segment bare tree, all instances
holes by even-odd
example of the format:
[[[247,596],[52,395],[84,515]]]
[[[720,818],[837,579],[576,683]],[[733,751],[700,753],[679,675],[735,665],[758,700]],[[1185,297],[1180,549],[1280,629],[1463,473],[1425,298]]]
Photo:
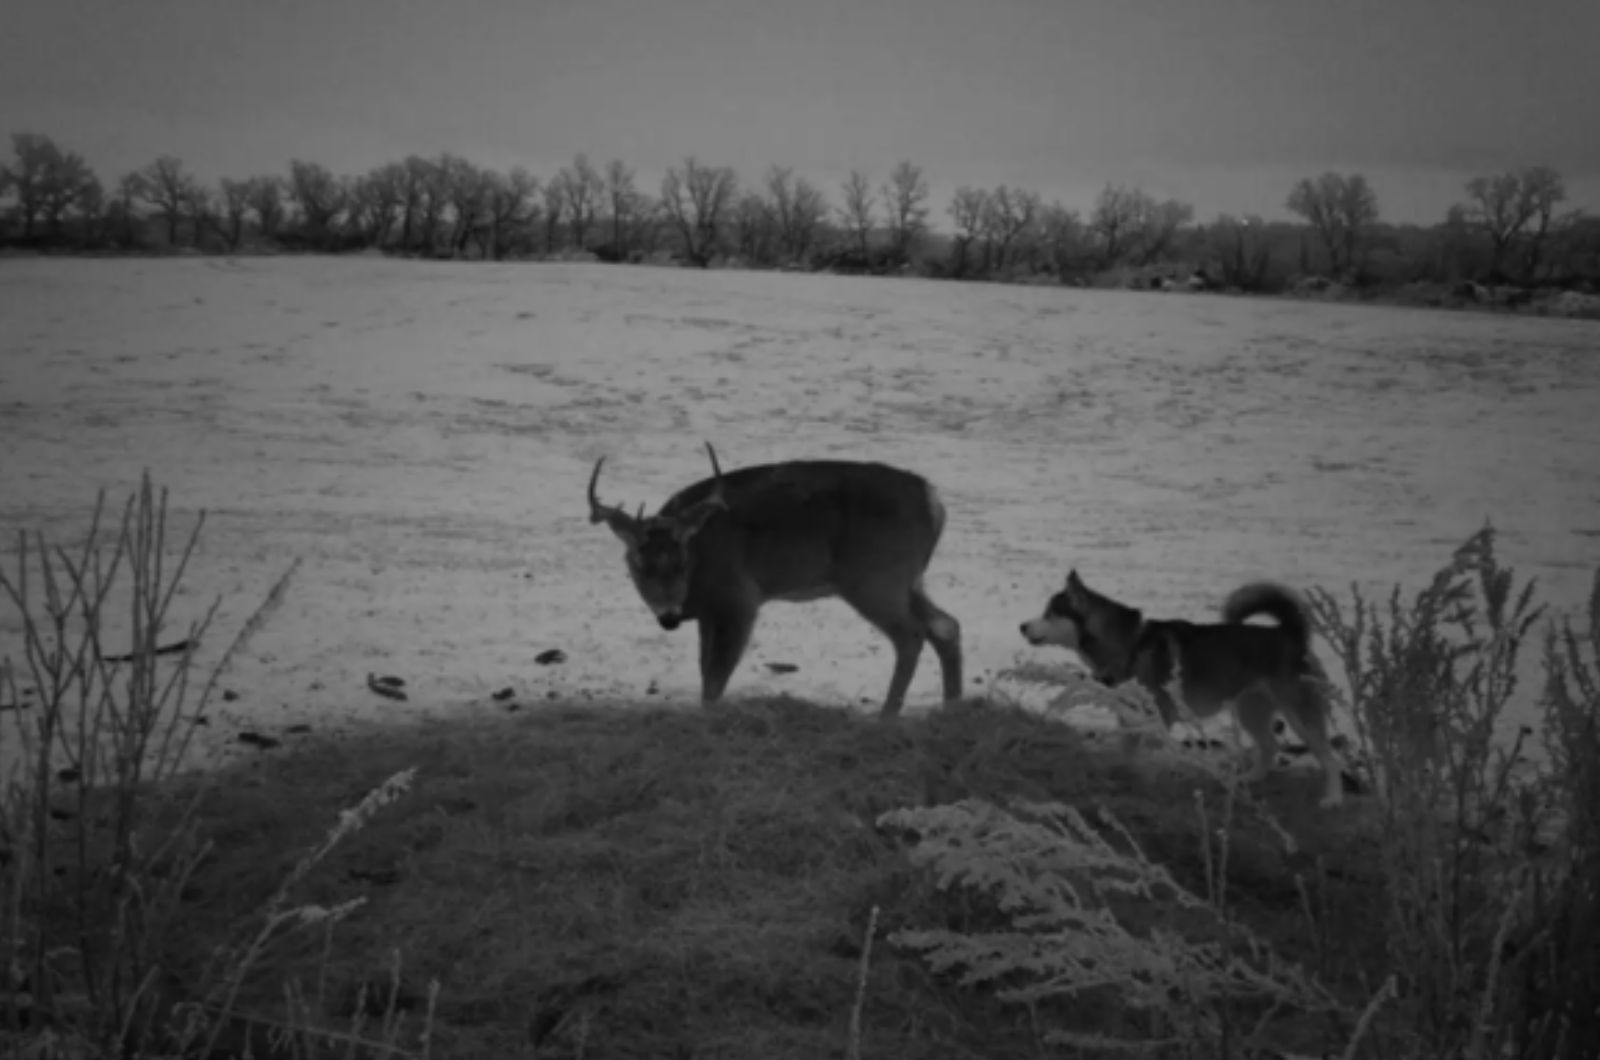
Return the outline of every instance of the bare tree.
[[[139,172],[131,172],[123,175],[118,181],[116,193],[108,210],[108,223],[113,230],[113,237],[119,245],[125,248],[132,248],[140,244],[139,231],[140,218],[136,204],[146,198],[144,189],[145,181],[144,175]]]
[[[103,190],[98,179],[81,156],[73,152],[61,152],[52,161],[46,172],[41,203],[42,213],[50,238],[56,242],[62,239],[65,218],[70,211],[86,213],[89,206],[103,201]]]
[[[192,180],[183,192],[183,205],[184,213],[189,222],[194,244],[198,248],[202,246],[208,231],[221,233],[221,227],[217,215],[215,195],[211,189],[197,180]]]
[[[180,160],[172,156],[161,156],[143,171],[140,190],[146,201],[161,212],[166,224],[168,243],[174,246],[178,245],[179,226],[186,209],[189,189],[194,183],[193,178],[184,171]]]
[[[661,205],[668,222],[676,229],[682,241],[685,255],[691,263],[703,268],[708,266],[717,248],[721,229],[732,206],[737,190],[736,176],[731,168],[702,165],[692,156],[686,159],[682,167],[669,170],[662,182]]]
[[[1193,206],[1174,200],[1158,200],[1141,189],[1108,184],[1098,198],[1089,224],[1098,245],[1101,267],[1109,268],[1128,263],[1144,267],[1159,260],[1169,252],[1178,231],[1193,218]]]
[[[429,159],[416,155],[409,155],[399,164],[402,169],[400,207],[400,226],[399,243],[403,252],[411,252],[420,241],[426,252],[431,252],[439,210],[431,202],[434,185],[435,164]]]
[[[1098,197],[1090,221],[1090,229],[1098,246],[1101,267],[1109,269],[1121,264],[1137,241],[1144,214],[1148,210],[1149,196],[1140,190],[1107,183]]]
[[[981,220],[985,233],[994,245],[993,268],[1002,269],[1010,262],[1011,249],[1016,240],[1033,224],[1040,207],[1038,195],[1000,185],[986,196]]]
[[[365,245],[383,248],[400,217],[407,195],[408,176],[405,167],[399,163],[387,163],[347,183],[348,218],[347,223]]]
[[[747,192],[739,200],[733,213],[735,237],[739,253],[749,264],[760,267],[769,267],[776,261],[781,240],[775,210],[772,204],[758,192]]]
[[[654,255],[658,251],[664,232],[670,232],[670,225],[664,208],[657,198],[641,193],[634,211],[627,238],[631,254],[646,256]]]
[[[604,184],[610,212],[612,253],[621,261],[628,258],[631,227],[642,209],[642,198],[635,186],[635,173],[620,160],[614,160],[607,165]]]
[[[868,258],[870,232],[872,228],[874,200],[870,182],[864,173],[853,169],[842,185],[843,204],[841,214],[844,227],[855,236],[858,251],[864,264]]]
[[[1528,246],[1524,262],[1524,275],[1530,280],[1537,270],[1554,215],[1555,207],[1567,198],[1564,181],[1553,168],[1540,165],[1491,176],[1474,177],[1465,185],[1471,201],[1463,207],[1465,218],[1484,232],[1490,240],[1490,274],[1500,274],[1513,244],[1526,233]]]
[[[104,187],[97,176],[90,173],[86,181],[79,186],[74,202],[74,210],[82,226],[82,242],[87,245],[96,246],[103,245],[109,233],[106,223],[109,203]]]
[[[0,188],[15,195],[17,202],[17,213],[22,223],[22,238],[30,240],[34,237],[36,222],[43,210],[43,202],[53,158],[60,155],[59,149],[49,137],[39,134],[25,132],[12,134],[12,143],[15,160],[0,170]]]
[[[297,159],[291,161],[288,189],[290,197],[299,209],[301,227],[308,238],[319,244],[326,244],[334,235],[337,217],[346,209],[346,186],[328,169],[322,165]]]
[[[391,162],[367,171],[359,176],[345,176],[344,182],[344,231],[365,247],[382,247],[395,225],[405,184],[405,174],[401,168]]]
[[[1454,203],[1447,209],[1444,221],[1432,230],[1427,246],[1428,259],[1425,267],[1424,278],[1450,282],[1458,280],[1471,269],[1470,262],[1476,242],[1476,227],[1468,216],[1466,206]]]
[[[1149,265],[1166,257],[1172,248],[1178,232],[1193,220],[1194,212],[1192,205],[1175,200],[1169,199],[1157,202],[1150,199],[1139,230],[1137,260],[1140,265]]]
[[[988,213],[988,192],[980,188],[961,186],[955,192],[948,211],[957,230],[953,242],[955,252],[954,275],[959,276],[965,275],[968,255],[971,245],[984,231],[986,217]]]
[[[345,175],[340,178],[344,207],[341,217],[341,228],[344,235],[364,247],[376,246],[378,242],[373,237],[381,223],[378,216],[378,204],[371,184],[370,173],[357,175]]]
[[[0,169],[0,190],[8,189],[16,198],[18,215],[22,223],[22,238],[30,240],[36,235],[35,226],[38,220],[45,220],[53,239],[60,239],[66,214],[86,196],[94,194],[99,186],[98,181],[81,156],[74,152],[64,151],[48,136],[32,133],[17,133],[12,136],[14,162]]]
[[[404,252],[432,257],[437,251],[442,224],[450,206],[451,192],[450,170],[446,163],[448,154],[436,160],[417,155],[408,155],[399,165],[400,172],[395,175],[399,191],[399,245]]]
[[[781,258],[788,263],[798,263],[807,256],[815,240],[816,231],[827,214],[827,205],[820,191],[803,178],[796,180],[791,169],[773,165],[766,177],[767,204],[776,228]]]
[[[795,197],[793,176],[791,168],[774,165],[768,171],[765,180],[768,205],[777,229],[781,251],[785,259],[792,261],[796,256],[794,233],[795,223],[794,201]]]
[[[810,253],[816,242],[817,235],[829,211],[829,205],[822,191],[803,178],[799,178],[794,185],[791,203],[788,238],[791,257],[796,261],[804,260]]]
[[[589,162],[585,154],[579,153],[575,158],[573,164],[560,172],[554,182],[560,185],[563,202],[566,208],[573,245],[580,250],[585,249],[588,232],[592,226],[600,203],[606,192],[605,182]]]
[[[422,201],[423,253],[431,257],[440,255],[441,235],[448,251],[451,234],[445,230],[446,218],[451,208],[452,182],[452,170],[447,153],[429,161],[421,173],[424,194]]]
[[[543,201],[544,247],[546,253],[554,253],[560,247],[560,226],[567,209],[564,183],[558,179],[553,179],[545,184],[542,190]]]
[[[1265,224],[1258,216],[1247,215],[1242,218],[1223,213],[1219,215],[1205,232],[1207,249],[1218,270],[1218,279],[1224,286],[1245,291],[1259,291],[1265,289],[1271,264],[1271,246],[1265,234]]]
[[[888,219],[887,226],[896,257],[902,264],[910,259],[914,242],[926,228],[927,209],[926,202],[930,193],[921,168],[908,161],[900,161],[892,171],[889,180],[881,190]]]
[[[250,209],[250,182],[225,178],[220,182],[222,223],[220,232],[229,251],[236,251],[242,243],[246,216]]]
[[[1570,210],[1557,219],[1551,230],[1552,239],[1551,254],[1553,263],[1570,274],[1589,276],[1592,282],[1600,276],[1600,217],[1577,210]]]
[[[453,215],[453,226],[449,240],[449,253],[452,258],[463,256],[487,209],[489,189],[484,173],[466,159],[445,153],[438,162]]]
[[[1295,184],[1287,200],[1287,208],[1307,221],[1320,237],[1328,254],[1331,273],[1346,274],[1353,268],[1362,237],[1378,218],[1377,197],[1363,175],[1328,172],[1314,179],[1306,178]]]
[[[1085,245],[1085,233],[1082,221],[1076,212],[1065,208],[1058,202],[1054,202],[1040,211],[1039,224],[1044,247],[1057,276],[1064,281],[1077,270]]]
[[[538,191],[538,181],[522,167],[515,167],[507,174],[491,173],[487,175],[487,203],[486,210],[489,234],[488,256],[500,261],[518,236],[523,234],[534,218],[537,208],[533,203]]]
[[[247,181],[246,195],[250,209],[255,215],[257,227],[264,239],[276,239],[284,219],[286,187],[282,177],[274,175],[264,175],[251,178]]]
[[[1339,219],[1343,238],[1344,262],[1347,269],[1355,268],[1361,243],[1379,219],[1379,208],[1376,194],[1364,176],[1359,174],[1352,174],[1346,177],[1342,191],[1335,199],[1336,213]]]

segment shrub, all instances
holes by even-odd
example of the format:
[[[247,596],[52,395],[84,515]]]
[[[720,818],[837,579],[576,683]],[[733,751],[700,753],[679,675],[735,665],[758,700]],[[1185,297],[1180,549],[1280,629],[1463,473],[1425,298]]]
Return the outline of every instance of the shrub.
[[[316,927],[326,932],[361,904],[360,899],[331,907],[290,904],[289,893],[327,853],[410,785],[410,773],[398,774],[340,817],[328,838],[300,862],[265,907],[241,926],[239,943],[220,947],[196,980],[183,983],[174,970],[175,942],[183,934],[185,887],[211,850],[197,823],[208,785],[177,783],[193,737],[228,662],[280,603],[299,561],[281,576],[203,682],[195,681],[194,653],[211,626],[215,603],[170,643],[174,602],[203,527],[203,514],[174,552],[170,547],[167,496],[146,477],[108,531],[102,492],[80,547],[54,547],[39,534],[20,536],[14,568],[0,571],[0,596],[20,618],[22,661],[0,660],[0,703],[17,711],[14,745],[0,739],[0,757],[10,773],[0,796],[0,954],[8,980],[0,1005],[0,1049],[7,1055],[57,1057],[222,1055],[267,1048],[263,1025],[301,1056],[333,1040],[343,1046],[372,1040],[361,1026],[332,1032],[315,1026],[296,984],[286,984],[291,1011],[280,1021],[235,1012],[238,989],[275,937],[290,927]],[[378,1034],[393,1056],[400,1033],[391,998]],[[126,613],[127,652],[106,643]]]
[[[4,750],[14,772],[0,799],[0,832],[8,847],[0,876],[5,915],[0,922],[0,945],[14,977],[0,1025],[7,1037],[32,1029],[106,1049],[147,1031],[161,990],[161,946],[177,923],[179,894],[206,850],[193,828],[194,802],[167,808],[158,828],[150,789],[176,774],[210,692],[209,685],[193,696],[188,679],[195,648],[208,627],[214,606],[175,644],[161,645],[175,591],[193,553],[201,525],[198,521],[173,560],[167,554],[166,496],[155,494],[148,479],[107,534],[102,493],[80,549],[52,547],[39,535],[20,535],[15,570],[0,573],[0,591],[21,616],[24,687],[11,660],[0,663],[0,697],[29,712],[16,726],[17,747]],[[127,607],[130,647],[124,655],[104,643],[114,603]],[[176,653],[177,665],[168,673],[161,655]]]
[[[1595,1001],[1600,975],[1600,777],[1600,573],[1596,572],[1588,599],[1586,632],[1574,630],[1569,619],[1547,631],[1542,735],[1547,757],[1543,791],[1551,810],[1544,824],[1556,823],[1552,834],[1529,834],[1526,854],[1531,861],[1527,911],[1506,942],[1507,967],[1503,1004],[1507,1022],[1517,1029],[1517,1055],[1536,1060],[1570,1060],[1589,1055],[1600,1038],[1600,1008]]]
[[[941,888],[961,886],[991,901],[1000,918],[991,930],[911,929],[890,936],[895,945],[921,952],[936,973],[957,972],[963,986],[993,985],[1000,1000],[1028,1006],[1046,1026],[1045,1043],[1094,1050],[1170,1051],[1210,1056],[1260,1048],[1275,1019],[1291,1014],[1336,1012],[1341,1006],[1332,994],[1248,927],[1230,917],[1222,903],[1193,894],[1145,854],[1131,833],[1105,811],[1094,825],[1073,806],[1025,803],[1006,810],[975,799],[954,804],[889,812],[879,825],[912,832],[911,861],[934,872]],[[1253,1026],[1243,1034],[1233,1026],[1241,1010],[1254,1011]],[[1083,1013],[1113,1007],[1115,1016],[1084,1025]]]
[[[1533,583],[1517,585],[1513,571],[1497,563],[1492,528],[1484,527],[1457,550],[1451,562],[1405,605],[1397,588],[1381,608],[1352,588],[1348,610],[1325,590],[1309,595],[1316,626],[1334,648],[1350,689],[1357,732],[1380,797],[1377,837],[1388,896],[1388,952],[1398,975],[1406,1041],[1428,1056],[1501,1055],[1517,1046],[1518,1032],[1506,1024],[1505,944],[1527,921],[1535,874],[1524,856],[1529,840],[1547,820],[1547,781],[1526,753],[1527,727],[1505,733],[1504,714],[1517,689],[1522,650],[1543,609],[1533,605]]]

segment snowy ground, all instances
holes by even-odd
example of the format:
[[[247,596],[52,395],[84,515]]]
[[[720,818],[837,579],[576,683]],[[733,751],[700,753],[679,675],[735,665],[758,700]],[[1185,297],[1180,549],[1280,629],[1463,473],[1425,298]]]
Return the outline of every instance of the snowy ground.
[[[1236,583],[1263,575],[1305,585],[1417,586],[1487,517],[1501,530],[1501,558],[1540,578],[1546,599],[1576,609],[1600,554],[1600,325],[1588,322],[1277,301],[837,277],[548,264],[492,265],[310,259],[0,261],[0,559],[13,563],[16,530],[33,527],[67,539],[82,530],[98,487],[121,499],[148,466],[182,512],[208,509],[208,528],[176,617],[187,622],[220,594],[223,604],[199,662],[213,662],[279,573],[297,556],[304,562],[283,606],[230,671],[207,750],[228,752],[240,727],[276,734],[298,723],[327,731],[346,718],[502,708],[488,694],[510,686],[527,705],[549,698],[695,700],[694,630],[662,633],[627,583],[618,542],[586,520],[585,480],[596,457],[607,455],[606,499],[654,506],[707,471],[701,440],[714,442],[727,467],[809,455],[868,458],[906,465],[935,480],[950,512],[947,532],[927,579],[932,595],[963,622],[969,675],[984,682],[1019,658],[1039,657],[1016,633],[1074,564],[1094,586],[1161,616],[1207,617]],[[730,693],[778,690],[875,709],[889,678],[888,644],[837,602],[770,606]],[[405,676],[412,699],[396,704],[363,687],[368,672]],[[937,666],[928,653],[914,682],[912,710],[937,699]],[[0,652],[16,653],[17,614],[0,602]],[[567,653],[563,664],[534,664],[551,647]],[[797,673],[770,674],[766,662],[795,663]]]

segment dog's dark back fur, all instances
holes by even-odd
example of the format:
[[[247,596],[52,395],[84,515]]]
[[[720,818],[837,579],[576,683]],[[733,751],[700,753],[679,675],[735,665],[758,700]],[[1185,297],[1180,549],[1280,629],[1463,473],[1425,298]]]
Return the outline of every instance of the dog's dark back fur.
[[[1135,676],[1147,685],[1170,681],[1174,671],[1174,647],[1182,655],[1184,693],[1189,696],[1234,698],[1264,675],[1303,677],[1317,673],[1311,646],[1309,618],[1303,604],[1293,591],[1275,583],[1259,582],[1243,586],[1230,595],[1222,607],[1223,624],[1199,624],[1181,620],[1147,621],[1133,653]],[[1263,614],[1275,620],[1275,626],[1249,625],[1247,619]]]
[[[1316,673],[1308,615],[1298,595],[1283,585],[1267,582],[1248,583],[1231,594],[1223,604],[1222,624],[1201,624],[1183,620],[1146,620],[1142,611],[1095,592],[1074,575],[1065,590],[1051,599],[1048,612],[1071,618],[1080,631],[1080,655],[1090,662],[1096,679],[1113,686],[1134,678],[1165,702],[1165,686],[1181,668],[1184,695],[1210,700],[1234,698],[1265,675],[1297,677]],[[1249,625],[1245,621],[1260,614],[1275,619],[1276,626]]]

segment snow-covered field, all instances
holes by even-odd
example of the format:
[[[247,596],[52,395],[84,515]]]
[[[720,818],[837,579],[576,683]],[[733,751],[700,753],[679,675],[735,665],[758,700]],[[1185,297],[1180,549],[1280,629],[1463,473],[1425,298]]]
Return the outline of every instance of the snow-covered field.
[[[606,454],[605,499],[653,507],[708,471],[701,440],[713,442],[727,467],[810,455],[876,459],[915,468],[935,480],[950,512],[947,532],[927,578],[932,596],[963,622],[969,676],[986,682],[1018,658],[1039,657],[1016,633],[1074,564],[1094,586],[1161,616],[1207,617],[1239,581],[1264,575],[1303,585],[1419,586],[1485,518],[1499,528],[1501,558],[1536,576],[1557,608],[1577,608],[1600,552],[1600,324],[1279,301],[836,277],[551,264],[498,265],[289,258],[283,259],[0,261],[0,561],[14,562],[16,530],[32,527],[67,540],[84,528],[97,488],[121,500],[148,466],[184,515],[204,507],[210,521],[175,617],[188,622],[219,594],[224,601],[199,663],[212,664],[285,566],[304,557],[284,604],[229,672],[208,741],[225,751],[241,727],[275,735],[298,723],[326,732],[344,719],[452,709],[502,711],[489,693],[510,686],[526,710],[549,698],[695,700],[695,631],[661,632],[627,581],[618,542],[586,518],[585,481],[596,458]],[[890,676],[888,643],[836,601],[768,607],[729,693],[777,690],[875,710]],[[937,664],[928,652],[912,687],[912,711],[937,700]],[[411,699],[397,704],[365,689],[368,672],[406,677]],[[0,603],[0,652],[16,653],[17,614]],[[534,663],[550,647],[567,654],[559,665]]]

